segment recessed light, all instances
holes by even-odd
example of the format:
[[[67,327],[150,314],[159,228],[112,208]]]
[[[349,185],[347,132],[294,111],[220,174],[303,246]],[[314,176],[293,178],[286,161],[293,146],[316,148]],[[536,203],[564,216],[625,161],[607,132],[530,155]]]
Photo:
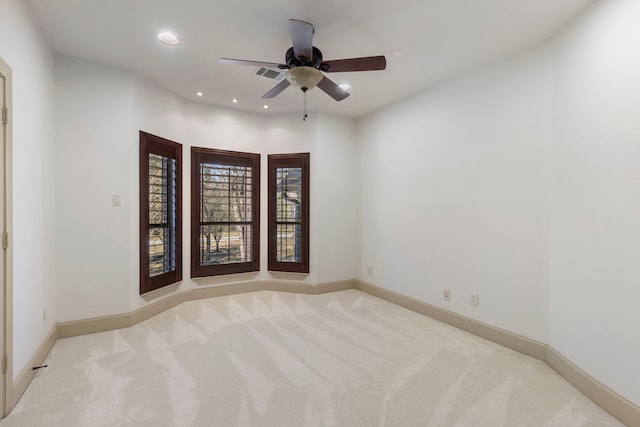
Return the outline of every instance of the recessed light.
[[[234,103],[238,103],[238,99],[235,98],[231,101]]]
[[[264,105],[263,107],[264,109],[268,109],[270,107],[268,105]]]
[[[203,92],[199,91],[195,93],[197,94],[196,95],[200,97],[204,96],[203,95]]]
[[[177,36],[171,33],[167,32],[163,32],[158,35],[159,40],[164,43],[170,45],[175,45],[179,44],[179,40]]]
[[[346,83],[342,83],[344,84],[340,84],[339,87],[344,90],[347,91],[351,89],[351,85]]]

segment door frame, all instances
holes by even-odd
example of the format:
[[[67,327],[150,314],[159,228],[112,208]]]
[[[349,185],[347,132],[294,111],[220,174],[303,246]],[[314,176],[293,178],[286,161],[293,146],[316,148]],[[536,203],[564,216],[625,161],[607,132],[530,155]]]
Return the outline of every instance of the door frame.
[[[0,359],[0,417],[5,417],[13,407],[13,298],[13,269],[12,228],[12,99],[12,79],[11,68],[0,56],[0,84],[4,84],[4,99],[0,101],[8,109],[7,124],[3,126],[1,106],[0,107],[0,130],[4,137],[4,147],[0,147],[0,159],[3,163],[4,174],[0,174],[0,209],[4,210],[4,221],[0,225],[0,233],[7,233],[7,249],[2,249],[2,255],[0,261],[4,266],[4,273],[0,279],[0,290],[3,294],[2,303],[5,306],[1,307],[3,315],[0,321],[0,339],[2,343],[3,354],[0,354],[0,358],[6,355],[6,372],[2,373],[3,360]],[[0,242],[4,237],[0,234]]]

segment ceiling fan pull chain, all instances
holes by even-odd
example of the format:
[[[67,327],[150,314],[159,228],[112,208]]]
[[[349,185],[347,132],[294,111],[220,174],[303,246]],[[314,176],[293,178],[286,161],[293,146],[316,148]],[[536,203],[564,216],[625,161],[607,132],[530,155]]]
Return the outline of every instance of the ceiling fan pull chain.
[[[304,91],[304,97],[303,106],[304,112],[303,121],[307,121],[306,120],[308,116],[307,111],[307,91]]]

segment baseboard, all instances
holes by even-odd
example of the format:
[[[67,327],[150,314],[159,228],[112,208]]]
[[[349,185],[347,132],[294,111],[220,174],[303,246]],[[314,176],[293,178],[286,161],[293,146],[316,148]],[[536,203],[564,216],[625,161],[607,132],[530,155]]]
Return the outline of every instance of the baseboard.
[[[237,294],[265,290],[311,294],[319,294],[354,288],[356,280],[345,280],[314,285],[293,282],[277,281],[255,281],[216,286],[202,287],[175,293],[165,298],[159,299],[143,307],[128,313],[64,322],[57,324],[57,338],[64,338],[130,327],[178,305],[186,301],[190,301]]]
[[[307,285],[298,283],[280,282],[275,281],[265,282],[265,290],[288,292],[317,295],[320,294],[333,292],[355,288],[356,280],[346,280],[341,281],[331,282],[314,285]]]
[[[9,407],[7,410],[7,414],[13,409],[32,381],[36,373],[33,369],[33,367],[42,365],[48,354],[57,340],[57,329],[54,325],[34,354],[13,382],[11,393],[11,399]]]
[[[313,285],[283,281],[248,282],[235,284],[198,288],[176,293],[129,313],[61,323],[52,329],[29,362],[14,382],[11,409],[15,406],[35,375],[32,366],[41,365],[57,339],[129,327],[187,301],[265,290],[311,294],[315,295],[354,288],[468,332],[475,335],[545,362],[580,391],[609,413],[630,427],[640,427],[640,407],[600,383],[572,363],[550,346],[427,303],[363,281],[354,279]]]
[[[585,395],[605,410],[629,427],[640,427],[640,407],[636,405],[604,385],[579,368],[550,346],[548,346],[546,361],[549,366]]]
[[[463,330],[493,342],[546,362],[549,366],[585,395],[606,411],[629,427],[640,427],[640,407],[605,386],[580,369],[551,347],[547,345],[510,332],[452,312],[363,281],[356,280],[355,288],[362,291]]]
[[[530,356],[545,361],[547,353],[547,345],[542,343],[461,315],[378,286],[357,279],[355,288],[362,291],[437,320],[498,344]]]
[[[135,310],[129,314],[129,321],[127,326],[133,326],[156,315],[161,313],[185,302],[185,296],[186,292],[182,292],[173,294],[167,298],[162,299]]]
[[[132,313],[124,313],[126,314],[121,314],[105,316],[59,323],[57,325],[57,334],[58,338],[65,338],[123,328],[131,326],[131,319]]]
[[[185,300],[188,301],[238,294],[264,290],[267,282],[257,281],[250,282],[245,282],[226,285],[203,287],[189,290],[185,292]]]

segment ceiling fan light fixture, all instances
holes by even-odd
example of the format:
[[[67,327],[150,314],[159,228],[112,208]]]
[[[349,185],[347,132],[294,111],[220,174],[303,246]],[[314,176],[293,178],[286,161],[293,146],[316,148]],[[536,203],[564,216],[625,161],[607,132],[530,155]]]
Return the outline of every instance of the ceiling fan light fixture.
[[[287,77],[291,84],[296,86],[300,88],[304,91],[310,90],[317,86],[317,85],[324,77],[321,71],[315,68],[307,66],[300,66],[290,69]]]

